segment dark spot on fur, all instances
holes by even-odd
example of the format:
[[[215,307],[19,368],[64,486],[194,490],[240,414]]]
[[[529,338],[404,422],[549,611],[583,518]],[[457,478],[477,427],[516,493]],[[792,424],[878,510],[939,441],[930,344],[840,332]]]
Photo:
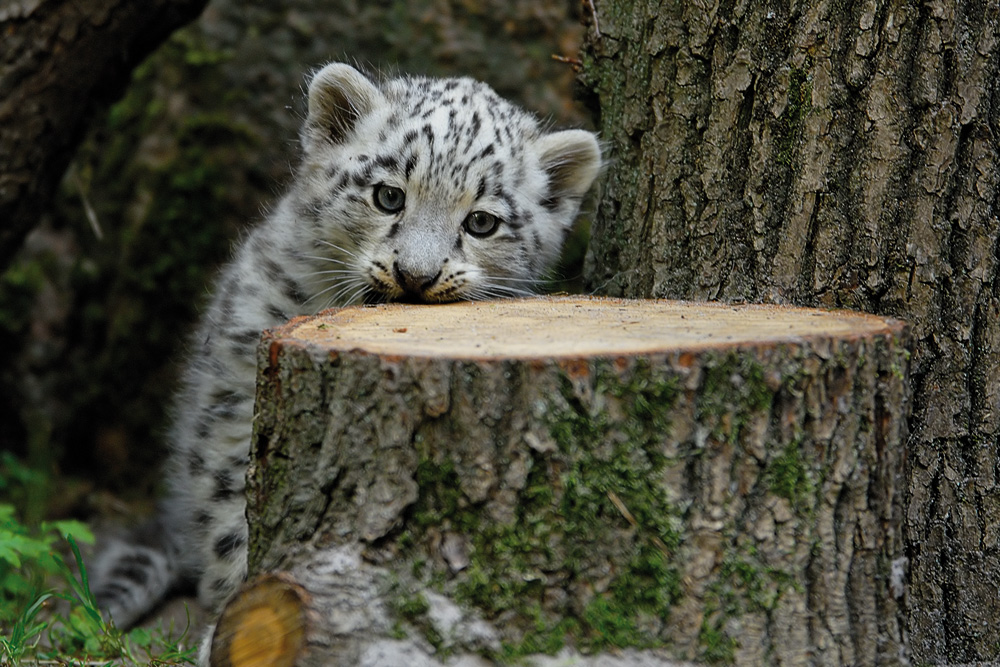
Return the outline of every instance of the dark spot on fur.
[[[233,406],[244,400],[245,395],[230,389],[218,389],[211,395],[210,399],[212,403],[220,405]]]
[[[398,170],[399,161],[396,156],[389,154],[385,154],[376,158],[375,163],[379,166],[388,170],[393,171]]]
[[[124,597],[130,597],[131,588],[119,581],[110,581],[101,584],[100,589],[94,593],[96,598],[107,606],[107,601],[118,599]]]
[[[223,389],[215,391],[210,397],[210,403],[203,409],[200,419],[206,424],[210,424],[220,419],[225,420],[230,419],[236,415],[236,406],[246,398],[242,395],[230,390]]]
[[[266,309],[268,314],[272,319],[283,322],[291,318],[282,308],[275,304],[267,304]]]
[[[474,159],[475,161],[481,160],[488,156],[495,154],[495,145],[491,143],[491,144],[484,148]]]
[[[188,466],[190,474],[194,476],[201,475],[205,469],[205,462],[203,457],[199,451],[192,451],[188,453]],[[199,428],[199,437],[203,438],[207,437],[208,433],[202,435]],[[200,422],[199,427],[202,425]]]
[[[229,559],[238,549],[245,544],[245,536],[237,533],[222,536],[215,544],[214,549],[215,554],[221,559]]]
[[[554,196],[548,191],[546,193],[539,202],[542,207],[551,212],[556,211],[559,207],[561,202],[558,198]]]
[[[112,571],[112,576],[124,578],[129,580],[140,586],[144,586],[147,582],[149,578],[149,573],[148,569],[137,565],[127,564],[121,564]]]
[[[205,440],[211,435],[212,429],[219,416],[213,408],[211,406],[202,410],[197,419],[196,435],[200,439]],[[204,473],[204,469],[195,472],[189,468],[192,475],[195,475]]]
[[[371,184],[373,169],[371,165],[369,165],[360,172],[353,175],[352,180],[353,184],[359,187],[365,187]]]
[[[308,300],[308,298],[300,288],[297,282],[290,277],[286,275],[282,281],[281,286],[282,295],[288,300],[294,303],[301,304]]]
[[[263,267],[267,278],[272,281],[275,281],[281,278],[285,275],[284,269],[271,257],[266,256],[262,258]]]
[[[140,552],[134,552],[120,558],[120,563],[141,566],[148,566],[152,564],[152,560],[148,554]]]
[[[243,491],[243,484],[236,481],[233,474],[228,470],[217,470],[213,476],[216,487],[213,496],[213,500],[223,500],[228,499]]]
[[[225,335],[227,339],[233,343],[232,350],[238,355],[248,352],[248,348],[252,348],[256,346],[260,337],[260,332],[256,330],[229,330]]]

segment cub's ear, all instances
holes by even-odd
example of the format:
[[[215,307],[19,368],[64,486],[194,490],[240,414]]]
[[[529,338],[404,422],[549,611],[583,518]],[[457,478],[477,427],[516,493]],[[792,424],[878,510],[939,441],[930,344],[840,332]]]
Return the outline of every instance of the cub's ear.
[[[323,145],[344,143],[359,121],[385,102],[383,96],[371,80],[349,65],[338,63],[331,63],[318,72],[310,82],[308,93],[308,116],[305,124],[303,139],[307,150]]]
[[[537,142],[541,166],[548,176],[548,189],[545,201],[546,207],[555,210],[561,207],[567,200],[577,203],[589,189],[599,172],[601,165],[601,152],[596,137],[592,133],[581,130],[565,130],[544,135]]]

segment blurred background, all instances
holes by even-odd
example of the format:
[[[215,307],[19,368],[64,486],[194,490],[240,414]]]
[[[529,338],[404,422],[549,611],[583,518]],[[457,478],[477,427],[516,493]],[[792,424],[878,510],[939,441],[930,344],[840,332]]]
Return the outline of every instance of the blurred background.
[[[551,56],[576,57],[583,34],[578,0],[434,0],[402,1],[302,0],[274,4],[214,0],[195,23],[175,34],[135,71],[126,95],[92,129],[63,180],[56,202],[32,233],[10,269],[0,275],[0,447],[9,478],[25,468],[43,472],[44,483],[26,485],[45,500],[37,512],[50,516],[128,513],[147,510],[161,485],[162,439],[185,342],[219,264],[240,232],[263,217],[285,188],[296,160],[298,127],[305,112],[303,93],[309,72],[332,60],[347,60],[375,72],[473,76],[489,83],[500,93],[560,126],[588,127],[586,112],[572,101],[574,71]],[[565,254],[556,289],[572,289],[586,243],[588,222],[583,219]]]

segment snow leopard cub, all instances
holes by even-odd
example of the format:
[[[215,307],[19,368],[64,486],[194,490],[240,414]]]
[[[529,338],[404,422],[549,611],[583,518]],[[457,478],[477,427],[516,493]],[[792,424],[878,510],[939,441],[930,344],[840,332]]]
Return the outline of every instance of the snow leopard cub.
[[[96,595],[121,628],[134,623],[179,582],[196,581],[200,602],[216,609],[245,577],[247,532],[244,489],[254,404],[255,350],[262,329],[335,305],[393,300],[440,302],[526,294],[553,262],[601,163],[600,150],[593,134],[579,130],[545,132],[534,117],[497,96],[487,85],[468,79],[397,78],[378,83],[346,64],[329,64],[314,76],[308,89],[308,115],[301,132],[302,158],[289,191],[269,218],[245,238],[221,274],[209,306],[196,332],[171,431],[170,494],[147,543],[118,543],[108,546],[92,566]]]

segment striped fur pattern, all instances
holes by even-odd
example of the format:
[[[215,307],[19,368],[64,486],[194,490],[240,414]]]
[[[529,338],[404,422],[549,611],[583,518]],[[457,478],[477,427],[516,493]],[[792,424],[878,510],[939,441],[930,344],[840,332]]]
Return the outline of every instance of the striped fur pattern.
[[[180,580],[196,581],[200,602],[216,609],[245,577],[247,545],[244,489],[254,404],[255,350],[261,331],[294,317],[337,305],[387,301],[437,302],[529,295],[552,264],[600,167],[600,150],[593,134],[580,130],[546,132],[534,117],[498,96],[486,85],[467,78],[441,79],[406,77],[378,82],[345,64],[330,64],[313,76],[308,93],[308,115],[302,131],[302,158],[290,190],[269,217],[243,240],[221,275],[194,340],[171,431],[170,494],[164,504],[157,546],[121,543],[105,549],[94,566],[96,593],[120,627],[131,625]]]

